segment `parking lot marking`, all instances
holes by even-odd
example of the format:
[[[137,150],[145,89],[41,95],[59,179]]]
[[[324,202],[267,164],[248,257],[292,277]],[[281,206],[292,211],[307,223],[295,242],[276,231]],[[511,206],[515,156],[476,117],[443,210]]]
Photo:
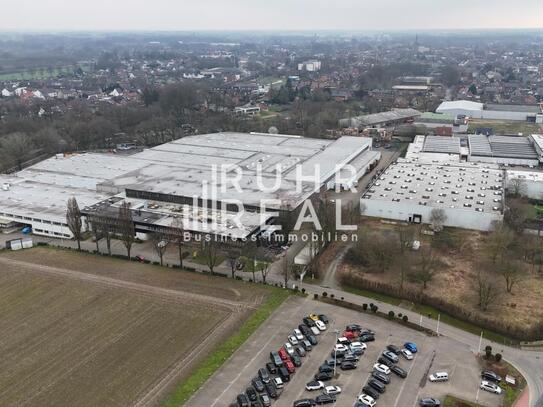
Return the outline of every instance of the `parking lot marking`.
[[[403,382],[400,388],[400,390],[396,398],[394,405],[394,407],[397,407],[400,399],[400,396],[402,396],[403,391],[410,377],[409,374],[413,368],[415,364],[417,358],[419,354],[417,352],[411,362],[409,369],[407,371],[407,377],[401,381]]]
[[[269,352],[268,346],[276,337],[280,333],[276,331],[276,333],[270,337],[270,338],[253,357],[245,366],[223,391],[214,401],[209,407],[214,407],[219,401],[222,397],[237,381],[248,367],[260,356],[262,352],[266,351]],[[304,303],[302,302],[297,308],[296,312],[298,312]]]

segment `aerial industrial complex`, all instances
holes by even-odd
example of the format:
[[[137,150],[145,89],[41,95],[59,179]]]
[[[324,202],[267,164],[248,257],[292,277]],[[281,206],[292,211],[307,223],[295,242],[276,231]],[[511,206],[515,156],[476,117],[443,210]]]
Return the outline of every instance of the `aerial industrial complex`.
[[[146,233],[173,226],[177,219],[183,219],[183,229],[191,232],[215,234],[232,238],[245,238],[260,231],[261,227],[272,220],[272,213],[259,213],[261,200],[267,200],[266,206],[271,211],[293,211],[320,189],[334,187],[337,172],[343,188],[351,186],[380,159],[380,153],[371,149],[371,139],[356,137],[342,137],[336,140],[311,139],[297,136],[266,134],[218,133],[190,136],[130,155],[87,153],[55,156],[19,172],[0,176],[0,224],[5,228],[15,225],[26,225],[32,227],[33,233],[53,237],[68,238],[73,237],[66,223],[66,202],[75,195],[84,215],[118,213],[118,208],[124,200],[130,203],[137,232],[144,238]],[[215,180],[218,188],[208,188],[221,173],[214,169],[225,165],[233,167],[226,170],[227,179],[237,179],[241,192],[233,183],[223,179]],[[347,163],[355,168],[354,173],[345,171]],[[238,200],[244,208],[232,204],[232,200]],[[276,179],[281,179],[278,187],[273,189]],[[217,222],[211,227],[211,216]]]

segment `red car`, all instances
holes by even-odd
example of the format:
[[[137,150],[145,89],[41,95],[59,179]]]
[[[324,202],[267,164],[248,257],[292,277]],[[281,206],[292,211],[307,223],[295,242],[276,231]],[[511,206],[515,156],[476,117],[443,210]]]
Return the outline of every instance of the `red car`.
[[[292,374],[295,372],[295,367],[291,360],[285,360],[285,365],[289,373]]]
[[[278,353],[280,357],[283,361],[289,360],[289,358],[288,354],[284,348],[285,347],[281,347],[278,352]]]
[[[343,331],[343,336],[351,341],[353,341],[356,337],[355,333],[350,331],[345,331],[344,333]]]

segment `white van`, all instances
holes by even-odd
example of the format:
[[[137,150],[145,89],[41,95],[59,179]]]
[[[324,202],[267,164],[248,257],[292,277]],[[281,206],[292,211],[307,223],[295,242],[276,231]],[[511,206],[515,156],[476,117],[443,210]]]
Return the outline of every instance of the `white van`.
[[[449,377],[447,372],[437,372],[433,374],[432,373],[429,377],[429,380],[432,382],[437,382],[448,381]]]

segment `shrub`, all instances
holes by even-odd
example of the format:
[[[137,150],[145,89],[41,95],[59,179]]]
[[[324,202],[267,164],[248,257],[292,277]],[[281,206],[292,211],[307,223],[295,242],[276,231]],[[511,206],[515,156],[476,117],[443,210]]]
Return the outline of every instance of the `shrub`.
[[[388,315],[389,319],[393,319],[395,315],[394,310],[393,312],[392,310],[388,312]]]
[[[378,306],[372,304],[371,309],[375,314],[378,310]]]
[[[341,297],[341,301],[344,301],[344,297]]]
[[[500,353],[496,353],[494,356],[496,362],[500,362],[502,358],[502,355]]]
[[[367,311],[368,305],[367,303],[363,303],[362,306],[363,310],[366,311]]]
[[[403,316],[403,314],[402,313],[398,313],[398,318],[402,318]]]
[[[323,292],[322,295],[325,299],[328,295],[327,292]]]
[[[331,293],[330,298],[334,299],[332,298],[335,298],[335,296],[336,295],[332,294]]]
[[[314,293],[314,299],[318,299],[318,294],[316,293]]]
[[[306,290],[305,288],[302,288],[301,292],[304,294],[305,294]]]
[[[406,315],[405,314],[402,318],[403,322],[406,323],[408,322],[408,316]]]
[[[485,357],[486,359],[490,359],[492,355],[492,347],[489,345],[488,344],[485,348]]]

